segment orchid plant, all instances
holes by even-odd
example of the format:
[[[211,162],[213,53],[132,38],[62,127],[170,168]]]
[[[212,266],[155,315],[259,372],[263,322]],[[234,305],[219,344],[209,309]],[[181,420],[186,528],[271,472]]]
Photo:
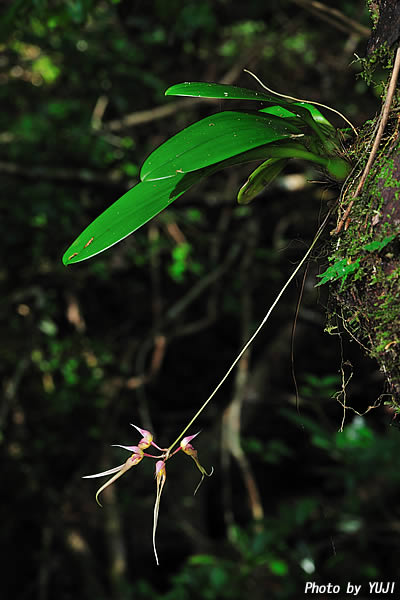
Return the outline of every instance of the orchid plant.
[[[351,170],[351,165],[341,149],[341,140],[332,124],[315,106],[318,105],[337,113],[335,109],[316,103],[276,93],[268,88],[252,72],[248,71],[268,93],[219,83],[189,82],[174,85],[166,91],[166,95],[210,98],[224,100],[241,100],[252,103],[253,109],[220,111],[191,125],[165,142],[151,153],[142,166],[140,173],[141,181],[97,217],[76,239],[65,252],[63,262],[68,265],[89,259],[120,241],[150,220],[196,183],[224,168],[253,161],[262,161],[239,191],[237,198],[240,204],[247,204],[278,176],[290,158],[308,160],[321,167],[336,181],[343,181]],[[212,399],[261,330],[286,289],[307,260],[329,219],[332,208],[326,216],[305,255],[282,288],[260,324],[236,357],[223,377],[179,436],[169,448],[161,448],[154,442],[152,433],[133,425],[143,437],[136,446],[118,446],[132,453],[124,464],[94,475],[85,476],[89,478],[113,475],[97,492],[96,500],[100,505],[99,494],[145,457],[156,459],[155,479],[157,484],[153,525],[153,547],[157,564],[159,564],[155,541],[161,495],[166,481],[166,462],[180,450],[193,459],[202,476],[195,493],[205,477],[210,475],[199,462],[197,452],[190,442],[199,434],[183,437]],[[152,446],[162,454],[155,455],[144,452]],[[356,133],[352,124],[341,115]]]
[[[208,478],[214,472],[212,467],[209,474],[198,460],[198,453],[190,442],[201,432],[183,438],[180,442],[180,445],[172,452],[175,442],[168,448],[161,448],[154,442],[152,433],[133,424],[130,424],[144,437],[139,441],[137,446],[128,446],[116,444],[112,447],[119,447],[132,452],[131,456],[121,465],[96,474],[84,476],[83,478],[96,478],[109,475],[113,475],[96,491],[96,501],[102,508],[99,497],[102,492],[124,474],[132,467],[137,465],[145,457],[156,459],[155,477],[156,481],[156,497],[154,506],[153,527],[153,532],[152,536],[154,553],[157,565],[159,565],[159,561],[155,543],[161,495],[166,481],[166,462],[174,455],[181,450],[193,459],[202,476],[201,479],[194,492],[195,495],[206,475]],[[155,455],[144,452],[152,446],[161,452],[161,454]]]

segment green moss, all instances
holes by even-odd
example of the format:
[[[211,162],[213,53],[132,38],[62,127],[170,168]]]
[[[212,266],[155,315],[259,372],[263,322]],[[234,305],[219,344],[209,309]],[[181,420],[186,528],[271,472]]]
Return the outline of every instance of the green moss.
[[[394,49],[388,46],[387,42],[385,42],[368,56],[364,58],[360,58],[359,61],[362,66],[362,70],[360,73],[361,78],[370,86],[374,83],[376,83],[377,73],[383,71],[392,70],[394,61]]]
[[[336,304],[335,312],[341,319],[345,328],[378,363],[387,380],[393,406],[400,407],[400,201],[400,144],[398,140],[397,117],[396,112],[387,127],[380,150],[360,196],[353,197],[370,152],[374,123],[367,123],[352,150],[353,159],[358,158],[353,180],[349,184],[340,202],[338,221],[345,212],[350,202],[354,200],[346,225],[333,239],[329,261],[331,265],[325,272],[321,283],[330,282],[332,295]]]

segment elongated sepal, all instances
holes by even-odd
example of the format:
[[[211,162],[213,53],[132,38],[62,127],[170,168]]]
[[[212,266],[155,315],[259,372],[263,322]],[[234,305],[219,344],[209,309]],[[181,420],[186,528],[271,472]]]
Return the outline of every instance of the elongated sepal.
[[[205,469],[200,463],[198,459],[198,453],[196,449],[192,445],[190,442],[201,432],[196,433],[196,434],[183,438],[180,443],[180,447],[183,451],[185,453],[193,459],[197,467],[202,475],[201,479],[194,492],[194,496],[196,494],[199,488],[203,481],[205,476],[210,477],[213,473],[214,470],[212,466],[210,473],[208,473]]]
[[[124,467],[125,463],[124,464],[96,474],[85,476],[81,477],[84,478],[96,478],[108,475],[110,475],[119,471]]]
[[[139,446],[128,446],[116,444],[115,444],[111,446],[114,447],[119,447],[129,451],[136,455],[143,457],[143,451],[141,447]]]
[[[129,469],[137,464],[142,460],[143,456],[143,451],[142,454],[132,454],[127,460],[124,464],[119,466],[97,474],[82,477],[85,478],[95,478],[115,473],[112,477],[108,480],[97,490],[96,495],[96,501],[101,508],[102,506],[99,500],[99,495],[108,487],[113,483],[120,477]]]
[[[152,536],[154,553],[157,565],[159,565],[159,561],[156,546],[156,533],[158,521],[160,501],[163,489],[166,479],[166,475],[165,462],[161,460],[156,462],[156,469],[155,473],[157,485],[156,496],[154,508],[153,519],[153,532]]]
[[[204,468],[199,462],[197,456],[190,455],[195,462],[197,467],[201,473],[202,475],[201,479],[194,491],[193,495],[197,495],[196,494],[201,485],[203,481],[205,476],[210,477],[211,477],[214,471],[214,469],[212,466],[210,473],[207,473],[207,472]]]

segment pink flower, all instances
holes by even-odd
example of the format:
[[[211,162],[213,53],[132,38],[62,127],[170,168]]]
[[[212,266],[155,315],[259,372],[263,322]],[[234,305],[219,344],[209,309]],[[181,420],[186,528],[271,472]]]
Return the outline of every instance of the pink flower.
[[[205,476],[210,477],[213,473],[213,466],[211,469],[210,473],[207,473],[203,466],[199,463],[197,450],[190,444],[191,440],[195,438],[200,432],[196,433],[196,434],[183,438],[180,443],[180,448],[177,450],[181,449],[194,460],[195,463],[202,475],[201,479],[194,492],[194,496],[196,494],[200,486],[203,481]]]
[[[102,506],[99,500],[99,496],[107,487],[113,483],[128,470],[139,463],[145,456],[153,458],[159,458],[159,457],[148,454],[143,451],[152,445],[163,452],[164,450],[158,447],[153,441],[153,435],[148,431],[140,428],[134,425],[131,426],[135,427],[143,437],[139,442],[137,446],[113,445],[115,447],[119,447],[132,452],[132,454],[125,463],[119,466],[93,475],[85,476],[82,478],[95,478],[104,476],[114,474],[107,482],[100,487],[96,493],[96,502],[101,506]]]
[[[116,445],[134,453],[127,459],[127,460],[124,464],[102,472],[92,475],[82,477],[85,478],[96,478],[115,473],[115,475],[111,478],[97,490],[96,495],[96,502],[101,506],[102,506],[98,498],[101,492],[114,482],[120,477],[128,470],[132,467],[136,465],[143,459],[144,455],[143,450],[136,446],[122,446]]]
[[[154,506],[153,523],[153,548],[157,565],[159,565],[159,561],[155,543],[161,496],[166,480],[166,461],[180,450],[189,455],[195,462],[202,475],[201,480],[194,493],[196,493],[205,476],[211,476],[213,472],[207,473],[198,460],[197,452],[190,443],[198,434],[186,437],[182,439],[178,448],[171,455],[171,449],[175,443],[169,448],[160,448],[153,440],[153,434],[148,431],[131,424],[143,436],[137,446],[115,445],[113,446],[122,448],[132,453],[130,457],[123,464],[105,471],[92,475],[84,476],[84,478],[95,478],[109,475],[113,475],[96,491],[96,502],[102,506],[99,500],[99,496],[106,488],[112,484],[128,470],[139,463],[145,457],[157,459],[155,474],[157,488],[156,489],[156,497]],[[161,451],[161,455],[152,455],[143,451],[151,446]]]
[[[153,440],[153,434],[150,432],[146,430],[142,429],[135,425],[131,423],[131,426],[135,428],[144,437],[139,441],[138,446],[142,449],[146,449],[150,447],[150,445],[154,446],[154,447],[163,452],[167,451],[168,450],[164,448],[160,448]]]

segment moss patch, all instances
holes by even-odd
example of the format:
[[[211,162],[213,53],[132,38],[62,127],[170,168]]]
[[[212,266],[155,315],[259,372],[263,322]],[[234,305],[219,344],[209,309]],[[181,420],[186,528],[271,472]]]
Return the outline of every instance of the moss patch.
[[[345,328],[378,363],[387,380],[392,405],[400,412],[400,146],[399,119],[395,110],[387,127],[386,137],[360,196],[356,198],[345,227],[339,234],[334,236],[329,260],[331,265],[323,275],[331,284],[332,295],[336,308],[335,312],[342,320]],[[354,193],[368,156],[373,126],[368,122],[353,150],[353,157],[360,157],[353,180],[349,184],[341,200],[338,219],[343,215]]]

